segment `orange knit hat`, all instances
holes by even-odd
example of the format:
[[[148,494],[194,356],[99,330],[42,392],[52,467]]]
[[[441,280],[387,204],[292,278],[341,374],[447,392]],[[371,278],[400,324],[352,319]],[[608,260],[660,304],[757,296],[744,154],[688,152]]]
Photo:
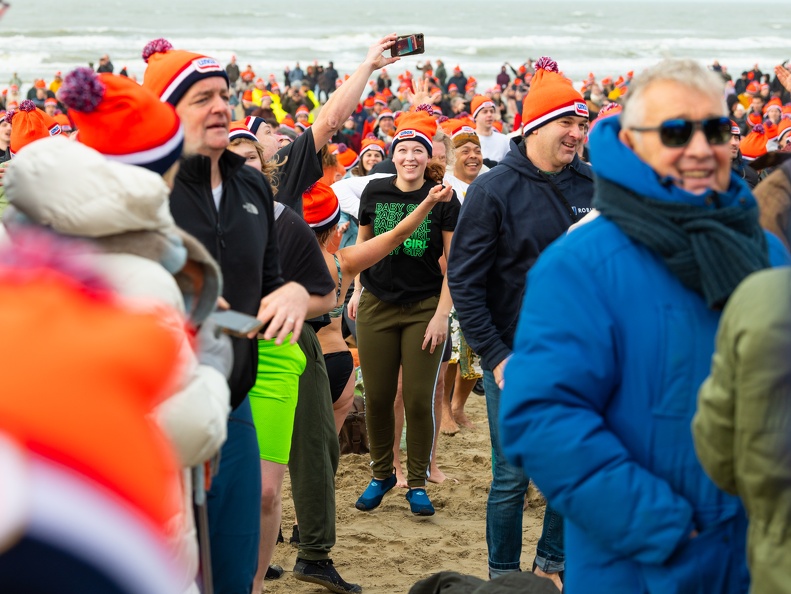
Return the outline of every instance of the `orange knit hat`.
[[[6,117],[6,121],[12,124],[11,136],[9,146],[11,156],[13,156],[26,145],[37,140],[51,136],[48,120],[53,120],[48,115],[45,119],[46,114],[42,111],[36,108],[35,104],[30,100],[25,100],[20,105],[18,111],[10,111]]]
[[[536,73],[532,80],[529,93],[525,99],[522,114],[523,134],[527,135],[547,123],[565,116],[574,116],[589,117],[588,107],[580,93],[574,89],[570,81],[559,74],[557,63],[547,57],[542,57],[535,63]]]
[[[337,224],[340,218],[341,211],[338,199],[331,187],[320,181],[318,181],[307,189],[302,195],[303,201],[303,218],[314,231],[319,232],[330,229]]]
[[[258,140],[254,133],[247,127],[246,120],[240,120],[231,122],[229,132],[229,140],[232,141],[236,139],[243,139],[258,142]]]
[[[741,130],[739,126],[734,120],[730,120],[731,128],[731,134],[737,136],[741,136]]]
[[[90,68],[79,68],[66,75],[60,91],[62,99],[79,131],[78,140],[112,160],[143,167],[163,175],[181,155],[184,137],[183,129],[173,107],[163,102],[148,89],[126,77],[105,73],[97,75]]]
[[[361,157],[367,152],[372,150],[381,153],[383,157],[386,155],[386,149],[384,141],[380,140],[372,135],[371,136],[363,140],[361,146],[361,150],[359,156]]]
[[[752,161],[761,156],[766,154],[767,150],[766,146],[767,140],[764,127],[761,125],[756,125],[749,134],[742,139],[740,143],[740,150],[745,161]]]
[[[787,140],[791,135],[791,120],[783,118],[780,122],[777,127],[777,139],[780,150],[784,147]]]
[[[337,156],[338,162],[348,171],[356,165],[359,161],[359,156],[355,151],[343,143],[330,145],[331,153]]]
[[[480,146],[480,139],[474,127],[470,126],[466,120],[450,119],[441,124],[441,128],[451,139],[455,149],[469,142],[473,143]]]
[[[779,98],[774,97],[768,101],[764,106],[762,110],[762,114],[766,115],[768,110],[772,108],[775,108],[782,113],[782,109],[783,107],[781,102]]]
[[[72,132],[73,128],[72,123],[67,115],[62,113],[54,116],[53,118],[60,128],[62,133],[67,134]]]
[[[475,119],[481,110],[487,108],[495,108],[494,102],[488,97],[484,95],[476,95],[472,100],[471,104],[472,118]]]
[[[196,81],[215,76],[224,78],[225,82],[229,84],[228,76],[218,61],[213,58],[200,54],[179,50],[174,50],[172,45],[165,39],[160,38],[152,41],[147,44],[142,53],[143,60],[149,65],[144,74],[143,85],[153,92],[162,100],[176,106],[183,96]]]
[[[419,142],[425,146],[428,152],[430,158],[433,154],[433,136],[435,135],[437,128],[436,120],[432,117],[432,109],[430,105],[426,104],[420,104],[413,112],[403,113],[396,121],[397,127],[392,144],[393,152],[398,143],[406,140]]]

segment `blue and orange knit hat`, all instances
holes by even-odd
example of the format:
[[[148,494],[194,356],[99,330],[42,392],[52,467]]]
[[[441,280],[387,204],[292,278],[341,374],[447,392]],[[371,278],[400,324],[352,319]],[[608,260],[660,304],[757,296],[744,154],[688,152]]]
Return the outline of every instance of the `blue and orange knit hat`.
[[[149,65],[144,74],[143,86],[155,93],[161,100],[176,106],[180,100],[193,84],[202,79],[213,77],[222,77],[228,85],[229,79],[224,69],[218,61],[211,57],[182,50],[175,50],[167,40],[161,38],[149,42],[145,47],[142,53],[143,60]]]

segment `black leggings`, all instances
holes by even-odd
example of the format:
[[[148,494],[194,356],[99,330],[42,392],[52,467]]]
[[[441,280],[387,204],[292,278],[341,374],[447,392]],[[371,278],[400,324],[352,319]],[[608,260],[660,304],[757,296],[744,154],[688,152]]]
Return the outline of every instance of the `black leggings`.
[[[350,376],[353,372],[353,358],[351,352],[347,351],[338,351],[340,352],[329,353],[324,355],[325,363],[329,380],[332,402],[335,403],[341,396]]]

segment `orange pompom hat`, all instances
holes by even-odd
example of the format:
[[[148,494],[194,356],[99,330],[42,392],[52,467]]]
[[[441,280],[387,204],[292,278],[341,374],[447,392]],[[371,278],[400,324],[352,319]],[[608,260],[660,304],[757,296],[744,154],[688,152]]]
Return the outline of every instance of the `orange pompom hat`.
[[[6,116],[6,121],[12,124],[11,136],[9,146],[10,155],[13,156],[30,143],[51,136],[49,121],[53,120],[42,111],[36,108],[34,103],[30,100],[25,100],[20,105],[18,111],[10,111]]]
[[[112,160],[145,168],[163,175],[179,158],[183,149],[184,131],[173,107],[159,100],[158,96],[129,78],[108,73],[96,74],[89,68],[79,68],[66,75],[60,93],[72,119],[79,130],[78,140]]]
[[[320,181],[318,181],[307,189],[302,195],[303,201],[303,217],[306,223],[316,232],[320,232],[330,229],[337,224],[340,219],[341,210],[338,199],[331,187]]]
[[[451,139],[455,149],[469,142],[473,143],[480,146],[480,139],[474,127],[470,126],[466,120],[450,119],[443,122],[440,125],[443,130]]]
[[[749,134],[742,139],[740,143],[740,150],[745,161],[752,161],[767,153],[767,139],[763,125],[756,125]]]
[[[472,100],[471,104],[472,118],[475,119],[481,110],[487,108],[495,108],[494,102],[488,97],[484,95],[476,95]]]
[[[144,74],[143,86],[155,93],[161,100],[176,106],[180,100],[193,84],[200,80],[211,77],[222,77],[228,85],[229,79],[224,69],[216,59],[200,54],[175,49],[167,40],[161,38],[152,41],[147,44],[142,53],[143,59],[148,65]]]
[[[535,63],[536,73],[532,79],[530,90],[524,101],[522,116],[523,134],[527,135],[545,124],[565,116],[578,116],[588,118],[589,114],[587,105],[581,94],[574,89],[570,81],[559,74],[557,63],[547,57],[542,57]]]
[[[355,151],[342,142],[336,145],[331,145],[331,150],[332,154],[336,155],[339,163],[341,165],[348,171],[356,165],[359,161],[359,156]]]
[[[437,128],[436,120],[432,117],[432,109],[430,105],[426,104],[422,104],[417,107],[415,111],[404,113],[396,120],[397,128],[393,139],[392,146],[393,152],[398,143],[406,140],[419,142],[425,146],[428,152],[430,158],[433,154],[433,136],[435,135]]]

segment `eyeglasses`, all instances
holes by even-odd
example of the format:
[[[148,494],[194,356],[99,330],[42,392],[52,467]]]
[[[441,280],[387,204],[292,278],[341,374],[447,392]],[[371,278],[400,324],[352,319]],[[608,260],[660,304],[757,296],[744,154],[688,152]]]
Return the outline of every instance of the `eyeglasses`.
[[[698,120],[674,119],[666,120],[656,127],[633,127],[632,130],[640,132],[658,131],[662,144],[670,148],[680,148],[686,146],[690,141],[695,131],[699,129],[703,131],[707,141],[711,145],[720,145],[727,144],[731,139],[731,126],[729,118],[724,116]]]

